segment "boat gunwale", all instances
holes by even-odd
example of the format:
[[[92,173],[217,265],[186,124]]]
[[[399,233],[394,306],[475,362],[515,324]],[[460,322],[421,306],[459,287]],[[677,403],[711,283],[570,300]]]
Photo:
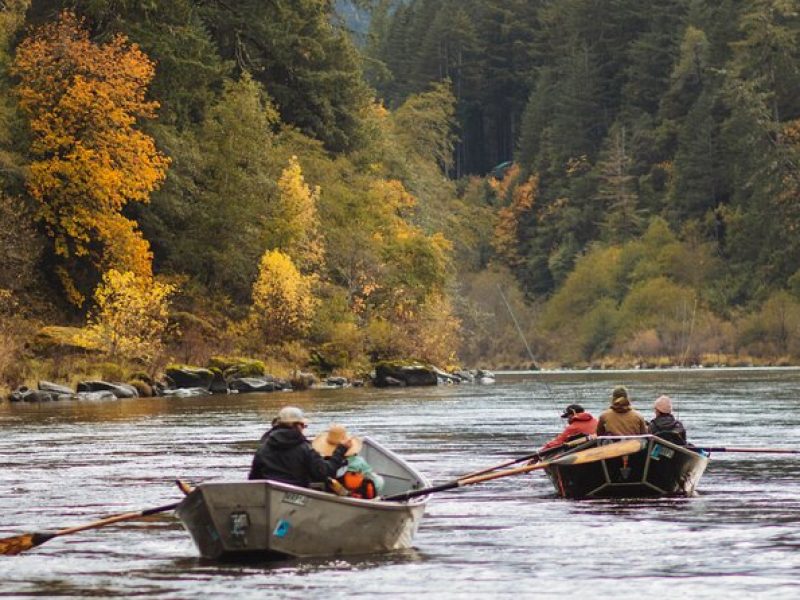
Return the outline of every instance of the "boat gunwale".
[[[568,450],[562,453],[555,454],[556,457],[562,457],[587,448],[606,444],[600,444],[601,441],[609,440],[622,441],[630,439],[646,439],[655,443],[671,448],[691,457],[699,459],[707,464],[710,460],[710,456],[706,456],[690,447],[676,444],[653,434],[644,434],[642,435],[614,436],[598,436]],[[649,453],[650,443],[645,447],[635,452],[631,452],[628,456],[646,451]],[[558,465],[562,467],[571,465]],[[605,460],[600,462],[605,463]]]

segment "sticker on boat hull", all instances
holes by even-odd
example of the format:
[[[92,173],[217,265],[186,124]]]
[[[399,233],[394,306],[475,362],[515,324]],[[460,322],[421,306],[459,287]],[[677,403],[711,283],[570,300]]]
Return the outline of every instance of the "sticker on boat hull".
[[[650,454],[651,458],[658,461],[661,457],[668,458],[672,458],[675,452],[673,449],[663,446],[659,444],[654,444]]]
[[[289,522],[281,518],[277,523],[275,529],[273,530],[273,534],[275,537],[282,538],[286,536],[289,531],[291,526]]]

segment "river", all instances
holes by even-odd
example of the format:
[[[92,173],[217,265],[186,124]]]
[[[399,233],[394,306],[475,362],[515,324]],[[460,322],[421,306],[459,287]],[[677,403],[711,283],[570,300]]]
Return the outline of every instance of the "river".
[[[714,453],[694,498],[630,501],[572,501],[556,499],[545,475],[536,473],[433,495],[411,551],[381,556],[290,561],[274,564],[218,564],[199,559],[190,537],[171,514],[54,539],[18,557],[0,557],[0,596],[7,597],[295,598],[404,597],[468,598],[479,597],[549,598],[612,596],[616,598],[800,598],[800,457],[789,455]],[[642,372],[585,372],[503,375],[491,386],[446,386],[397,390],[351,389],[177,399],[143,399],[98,403],[0,404],[0,537],[85,523],[110,514],[153,507],[179,499],[175,477],[195,482],[245,479],[255,443],[281,405],[292,403],[307,411],[312,435],[336,420],[357,434],[367,434],[399,453],[435,483],[533,450],[563,426],[558,416],[566,404],[577,402],[598,415],[615,385],[626,384],[637,407],[649,418],[654,397],[669,393],[692,441],[699,445],[800,447],[800,370],[708,370]]]

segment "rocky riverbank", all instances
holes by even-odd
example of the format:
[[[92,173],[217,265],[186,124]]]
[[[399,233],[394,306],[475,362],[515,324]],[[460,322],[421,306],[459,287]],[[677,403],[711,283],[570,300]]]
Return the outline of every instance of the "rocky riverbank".
[[[313,373],[295,370],[290,378],[281,378],[267,373],[264,363],[258,359],[213,357],[207,366],[169,365],[160,379],[153,379],[142,373],[135,373],[125,382],[94,380],[79,381],[75,388],[45,380],[39,380],[35,387],[20,385],[6,396],[10,402],[90,401],[160,396],[184,397],[217,394],[239,394],[302,390],[312,388],[341,388],[371,385],[378,387],[404,387],[469,383],[486,384],[494,383],[494,374],[485,370],[462,370],[451,373],[430,365],[409,361],[380,362],[366,378],[349,378],[341,376],[320,377]]]

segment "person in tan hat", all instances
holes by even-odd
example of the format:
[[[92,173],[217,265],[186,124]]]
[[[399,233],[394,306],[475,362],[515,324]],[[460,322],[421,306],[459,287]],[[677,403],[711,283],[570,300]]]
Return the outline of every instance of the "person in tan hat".
[[[601,414],[598,420],[597,436],[611,436],[642,435],[647,434],[647,423],[640,413],[633,408],[629,398],[627,388],[620,386],[613,389],[610,407]]]
[[[360,438],[350,436],[344,426],[337,424],[331,424],[327,431],[316,436],[312,442],[312,447],[324,457],[332,454],[337,446],[344,440],[348,440],[352,443],[346,454],[346,467],[338,472],[337,481],[342,484],[348,495],[359,498],[371,499],[381,494],[384,484],[383,478],[377,473],[373,469],[364,458],[358,455],[364,445]]]
[[[291,405],[281,409],[272,423],[272,428],[262,437],[261,444],[253,459],[248,479],[268,479],[308,488],[313,483],[324,483],[348,463],[345,454],[352,448],[352,441],[347,438],[340,440],[330,454],[329,458],[324,458],[310,445],[303,432],[309,423],[302,410]]]
[[[674,417],[673,412],[673,406],[671,398],[666,395],[662,395],[654,402],[655,418],[648,423],[648,432],[661,438],[679,445],[687,445],[687,440],[686,431],[681,422]]]

